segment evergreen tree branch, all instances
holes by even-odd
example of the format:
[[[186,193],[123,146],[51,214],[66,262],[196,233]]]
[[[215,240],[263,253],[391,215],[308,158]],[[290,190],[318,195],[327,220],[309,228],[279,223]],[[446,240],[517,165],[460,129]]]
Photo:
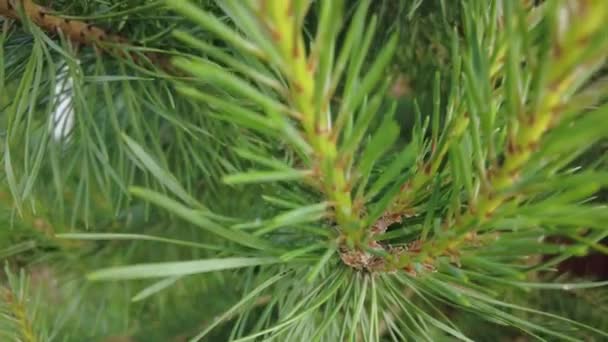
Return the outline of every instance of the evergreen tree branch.
[[[343,127],[346,119],[360,104],[364,95],[373,90],[373,85],[378,83],[382,70],[390,60],[397,42],[396,35],[391,39],[368,74],[359,81],[355,81],[358,69],[348,76],[347,82],[351,88],[361,81],[361,96],[356,96],[353,89],[346,92],[349,99],[342,104],[334,121],[332,117],[330,101],[349,59],[358,54],[353,49],[354,40],[361,31],[365,13],[370,1],[363,1],[358,8],[346,38],[349,44],[334,62],[332,54],[318,50],[326,42],[334,44],[339,27],[331,23],[332,16],[341,16],[343,3],[322,3],[322,22],[311,52],[307,54],[304,44],[301,21],[306,13],[299,12],[309,8],[305,1],[296,6],[294,2],[262,1],[246,5],[229,3],[222,4],[226,12],[234,16],[234,20],[248,30],[254,43],[245,43],[229,29],[185,1],[175,1],[170,5],[228,40],[234,42],[236,47],[278,67],[288,84],[284,100],[287,106],[270,101],[231,75],[225,75],[214,67],[198,62],[200,76],[216,74],[215,80],[235,91],[247,89],[243,94],[265,107],[281,114],[290,114],[280,120],[295,119],[300,125],[294,133],[304,138],[301,144],[306,152],[304,159],[310,169],[300,174],[309,177],[310,183],[321,190],[332,208],[332,216],[343,235],[340,239],[350,246],[364,245],[369,232],[362,219],[366,210],[363,206],[354,206],[351,190],[361,175],[352,172],[358,142],[367,128],[362,122],[358,137],[345,135]],[[245,180],[250,181],[257,180],[289,180],[275,173],[263,174],[250,174],[226,177],[225,181],[233,184]],[[221,103],[215,99],[192,89],[183,89],[187,94],[209,102]],[[179,59],[175,62],[185,71],[195,70],[196,63]],[[203,45],[179,33],[179,37],[202,48]],[[364,53],[353,64],[360,68]],[[371,166],[375,157],[371,153],[368,157]],[[374,109],[370,109],[370,115],[374,115]],[[236,83],[243,85],[235,88]]]
[[[576,88],[581,85],[606,57],[604,33],[602,22],[608,20],[608,8],[600,3],[591,1],[580,8],[580,12],[569,13],[574,17],[583,18],[586,23],[585,27],[560,28],[567,33],[562,32],[552,47],[551,60],[547,62],[549,70],[560,70],[560,72],[552,72],[546,78],[544,87],[539,92],[539,100],[530,113],[517,112],[517,125],[511,126],[510,137],[506,147],[504,164],[491,174],[488,185],[483,188],[475,206],[470,206],[468,211],[459,217],[454,226],[447,228],[457,233],[438,241],[421,241],[422,247],[401,257],[396,267],[410,269],[413,261],[433,264],[435,258],[457,249],[464,243],[471,240],[471,236],[476,234],[476,229],[492,219],[495,211],[504,203],[514,198],[512,193],[507,190],[515,185],[518,180],[518,174],[539,148],[542,138],[550,128],[559,122],[566,101]],[[597,108],[599,116],[605,117],[606,107]],[[577,51],[595,51],[595,53],[583,56]],[[590,42],[597,42],[602,41],[603,46],[593,46]],[[567,51],[563,48],[564,43],[572,46]],[[569,69],[559,68],[569,64]],[[590,12],[588,8],[595,8]],[[506,4],[506,9],[511,6]]]
[[[22,270],[18,278],[10,272],[7,265],[5,268],[5,274],[8,278],[9,283],[7,287],[0,285],[0,315],[11,318],[12,323],[12,328],[4,326],[0,323],[0,336],[4,334],[9,338],[25,342],[34,342],[38,341],[37,333],[34,330],[33,324],[31,320],[30,313],[28,312],[29,304],[25,303],[29,300],[29,295],[26,283],[27,281]],[[2,321],[10,321],[3,317]],[[8,328],[8,331],[4,330]]]
[[[21,20],[24,15],[29,21],[51,34],[59,33],[65,35],[70,41],[79,45],[89,45],[94,47],[100,51],[104,51],[108,53],[132,59],[136,64],[145,65],[141,55],[135,52],[129,52],[126,47],[137,47],[132,43],[126,37],[110,33],[100,27],[90,24],[85,21],[59,16],[57,12],[43,6],[38,5],[31,0],[0,0],[0,16],[12,19]],[[174,75],[175,69],[171,66],[168,55],[155,52],[147,51],[142,55],[154,65]]]
[[[39,287],[42,298],[62,309],[59,314],[24,301],[23,313],[37,312],[29,330],[52,326],[51,338],[103,339],[109,335],[148,341],[186,334],[194,340],[377,341],[381,339],[437,341],[450,337],[467,341],[485,334],[463,318],[468,313],[500,325],[499,331],[550,339],[574,340],[580,336],[608,336],[596,318],[583,324],[530,308],[526,301],[540,289],[584,291],[607,283],[555,278],[553,268],[566,258],[606,250],[601,241],[608,235],[604,191],[608,184],[607,157],[584,151],[606,137],[606,81],[596,77],[608,51],[604,23],[608,18],[608,9],[602,0],[525,2],[480,0],[425,2],[266,0],[222,1],[168,0],[152,14],[145,0],[115,3],[85,2],[92,7],[69,7],[70,0],[58,0],[67,13],[99,13],[90,17],[44,14],[79,22],[74,28],[61,21],[59,41],[44,34],[58,31],[28,15],[27,4],[14,12],[23,25],[0,33],[0,82],[0,106],[7,105],[2,118],[5,183],[0,190],[3,223],[15,221],[13,230],[3,232],[0,253],[19,265],[34,261],[57,272],[59,286]],[[72,40],[70,30],[97,19],[126,22],[123,33],[144,45],[172,31],[175,39],[162,40],[178,69],[192,77],[178,78],[156,70],[136,67],[130,51],[151,51],[128,43]],[[73,83],[69,91],[77,115],[71,137],[56,141],[49,131],[49,120],[54,108],[56,72]],[[399,67],[411,78],[414,92],[388,105],[385,94],[392,77],[386,72],[394,54],[413,57]],[[83,274],[96,281],[142,279],[136,282],[82,284]],[[153,323],[125,321],[134,314],[156,317]],[[64,211],[91,219],[62,222]],[[408,27],[398,40],[394,30],[398,18]],[[13,311],[5,317],[14,332],[16,315]],[[100,50],[120,58],[98,58]],[[72,43],[85,47],[75,55]],[[552,239],[567,236],[569,245]]]
[[[361,241],[362,235],[351,236],[353,231],[357,234],[361,234],[363,230],[359,226],[361,214],[353,206],[348,179],[343,163],[339,160],[338,149],[336,140],[338,135],[334,130],[330,121],[327,105],[322,103],[320,108],[315,108],[315,94],[323,84],[315,83],[315,66],[319,64],[314,53],[307,57],[301,33],[303,12],[297,11],[294,4],[290,2],[271,1],[273,2],[261,2],[259,10],[260,19],[266,26],[274,43],[277,47],[285,67],[283,71],[290,84],[289,100],[293,102],[297,111],[305,135],[313,150],[313,170],[319,170],[312,176],[321,180],[323,190],[334,209],[336,223],[343,229],[352,243]],[[319,47],[323,42],[316,42]]]

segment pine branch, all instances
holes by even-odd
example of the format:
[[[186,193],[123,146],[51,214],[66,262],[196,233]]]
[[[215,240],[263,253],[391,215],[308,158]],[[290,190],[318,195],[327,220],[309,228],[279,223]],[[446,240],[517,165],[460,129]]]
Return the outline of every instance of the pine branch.
[[[95,47],[98,51],[102,51],[125,58],[131,58],[136,64],[145,65],[146,61],[142,60],[142,56],[135,51],[130,52],[125,48],[134,48],[137,46],[129,42],[128,38],[118,35],[110,33],[100,27],[93,25],[81,20],[72,19],[56,15],[57,11],[36,4],[31,0],[0,0],[0,16],[12,19],[21,20],[23,15],[31,22],[51,34],[59,33],[63,35],[73,43],[77,45],[89,45]],[[175,69],[170,65],[169,58],[166,54],[147,51],[142,55],[151,63],[168,72],[174,75]]]
[[[576,340],[580,336],[607,337],[608,333],[591,322],[578,322],[536,309],[538,290],[581,290],[605,286],[606,282],[589,282],[554,276],[554,267],[567,258],[607,250],[601,241],[608,236],[604,191],[608,186],[607,157],[588,148],[608,136],[606,123],[608,87],[601,70],[608,53],[608,6],[601,0],[532,2],[471,0],[459,2],[406,2],[274,0],[216,1],[221,13],[204,2],[173,0],[164,2],[175,14],[153,4],[127,9],[126,30],[146,41],[172,32],[174,39],[165,39],[177,69],[191,77],[177,78],[132,64],[131,50],[149,51],[129,44],[82,34],[89,19],[32,11],[38,8],[29,1],[10,10],[26,30],[6,30],[1,33],[0,68],[1,105],[7,104],[3,156],[6,183],[0,190],[0,204],[6,208],[2,223],[17,219],[14,229],[1,234],[6,246],[0,252],[18,262],[40,261],[59,273],[58,301],[64,321],[54,330],[53,337],[103,338],[108,335],[147,340],[192,333],[190,339],[352,341],[473,339],[482,334],[464,320],[465,312],[487,321],[542,339]],[[55,107],[57,72],[73,81],[70,91],[77,117],[71,137],[56,141],[49,135],[49,119]],[[398,68],[412,78],[412,91],[397,103],[387,101],[393,55],[408,56]],[[122,17],[127,4],[86,8],[100,18]],[[135,314],[158,318],[153,323],[124,321]],[[58,43],[45,35],[58,29],[67,37]],[[118,60],[98,60],[99,50],[119,56]],[[32,322],[54,322],[45,309]],[[35,229],[43,230],[50,243],[40,244]],[[70,43],[92,46],[75,55]],[[75,213],[70,224],[59,219],[66,211]],[[82,285],[83,274],[92,281],[121,280]],[[568,237],[568,246],[552,237]],[[73,317],[96,317],[83,323]],[[407,26],[398,36],[396,26]],[[22,312],[33,310],[26,302]]]
[[[489,184],[484,187],[478,198],[476,206],[471,206],[467,212],[460,216],[454,227],[447,228],[456,232],[456,236],[450,236],[448,240],[440,242],[423,242],[423,247],[412,256],[408,255],[401,257],[398,268],[405,267],[414,260],[426,262],[451,250],[456,250],[476,233],[471,227],[478,227],[491,220],[495,211],[505,202],[513,199],[513,194],[506,191],[517,182],[519,172],[530,159],[533,153],[538,150],[541,139],[550,127],[557,125],[563,111],[564,103],[573,92],[572,88],[577,86],[597,68],[598,62],[607,58],[602,48],[591,46],[590,42],[604,34],[601,23],[606,18],[605,6],[597,5],[597,11],[590,12],[583,8],[578,12],[569,13],[572,17],[583,18],[590,24],[583,28],[573,27],[554,44],[552,51],[551,61],[546,63],[561,71],[559,67],[581,55],[577,51],[586,51],[593,50],[598,52],[587,56],[586,60],[580,60],[575,64],[570,64],[575,68],[561,73],[553,72],[546,80],[546,87],[539,91],[539,99],[533,112],[526,114],[517,112],[517,124],[512,126],[503,164],[490,175]],[[565,51],[561,45],[565,43],[576,44]],[[606,108],[602,107],[597,110],[600,116],[605,116]],[[518,127],[514,133],[512,127]],[[506,4],[507,9],[511,6]]]
[[[2,190],[10,194],[6,207],[26,215],[28,203],[49,215],[59,216],[60,222],[53,222],[56,232],[64,231],[81,220],[86,225],[92,223],[94,215],[117,215],[130,210],[131,202],[127,188],[131,184],[162,185],[140,168],[129,146],[122,140],[125,133],[152,153],[151,158],[164,171],[169,169],[177,175],[188,190],[199,189],[203,182],[209,194],[217,189],[217,183],[206,178],[224,168],[233,168],[231,157],[217,154],[226,137],[234,138],[234,134],[209,134],[216,127],[227,133],[230,128],[217,123],[201,124],[209,119],[190,101],[174,97],[171,86],[167,80],[180,75],[167,61],[172,44],[154,43],[169,33],[150,29],[158,24],[173,28],[179,20],[166,16],[161,20],[148,21],[123,35],[114,35],[104,31],[105,41],[95,40],[102,29],[89,23],[103,18],[112,22],[125,15],[137,22],[139,17],[149,17],[151,9],[160,14],[168,12],[159,2],[134,7],[125,11],[82,17],[60,15],[30,2],[17,2],[9,11],[7,2],[2,1],[2,19],[7,15],[20,21],[22,25],[10,25],[14,20],[3,20],[0,83],[0,103],[3,122],[2,152],[6,179]],[[208,165],[204,156],[208,153],[214,154],[219,163]],[[104,11],[103,4],[85,9],[94,13]],[[79,37],[83,32],[88,42],[72,41],[70,37]],[[141,42],[142,47],[124,40],[125,35]],[[48,39],[56,36],[57,28],[61,31],[59,39]],[[167,49],[149,48],[165,44]],[[92,36],[86,36],[88,27]],[[54,221],[57,216],[45,220]]]
[[[320,51],[324,43],[334,44],[339,27],[331,25],[331,16],[340,16],[341,4],[323,4],[321,9],[322,19],[316,42],[307,56],[302,35],[302,19],[305,14],[306,2],[302,2],[300,12],[288,2],[274,2],[246,5],[224,4],[226,11],[242,18],[243,25],[255,17],[259,24],[250,27],[253,38],[258,44],[245,43],[235,36],[229,29],[200,11],[193,5],[180,1],[171,4],[180,12],[191,17],[232,42],[244,52],[250,52],[265,61],[277,65],[289,84],[285,97],[288,107],[263,99],[261,94],[255,94],[253,89],[247,91],[260,104],[268,109],[276,110],[298,121],[302,132],[295,133],[304,137],[304,141],[296,142],[306,153],[305,161],[310,168],[298,174],[310,177],[310,184],[318,185],[333,209],[332,215],[344,235],[339,239],[352,246],[364,244],[368,232],[361,219],[366,208],[354,205],[351,190],[358,175],[352,174],[351,168],[355,157],[353,148],[355,144],[349,147],[339,146],[339,140],[343,134],[345,121],[351,111],[355,110],[361,98],[352,98],[342,105],[334,122],[330,121],[331,113],[330,102],[352,50],[355,38],[362,28],[363,16],[369,4],[366,0],[358,7],[354,23],[347,34],[348,45],[335,62],[332,56]],[[389,61],[397,41],[395,36],[390,41],[360,86],[367,92],[378,82],[382,69]],[[242,82],[232,76],[226,75],[210,66],[180,59],[175,62],[185,71],[190,71],[197,67],[201,69],[199,75],[215,75],[215,80],[235,90],[234,84]],[[181,89],[184,93],[206,101],[220,103],[212,98],[192,89]],[[203,48],[202,44],[184,34],[178,34],[182,40]],[[242,178],[228,176],[225,181],[235,183]],[[268,180],[288,180],[282,177],[268,175]],[[243,83],[240,90],[249,86]],[[253,173],[248,176],[252,182]],[[365,125],[359,128],[365,130]]]
[[[301,33],[302,17],[295,13],[306,13],[301,10],[297,12],[292,3],[274,1],[266,4],[262,2],[257,10],[261,21],[265,25],[279,52],[284,73],[290,83],[288,99],[293,102],[308,143],[313,148],[312,177],[320,179],[322,190],[333,207],[337,224],[345,231],[346,235],[353,243],[361,240],[362,227],[359,226],[361,214],[353,207],[347,173],[343,165],[346,161],[338,156],[337,139],[340,133],[329,122],[328,104],[329,98],[323,99],[316,109],[315,104],[319,102],[315,98],[316,88],[325,85],[315,83],[315,69],[319,63],[316,50],[307,57]],[[388,51],[395,49],[389,43]],[[329,4],[324,11],[331,11]],[[317,42],[317,50],[323,42]],[[351,236],[353,230],[358,235]]]
[[[34,330],[27,304],[29,294],[27,289],[26,280],[23,272],[21,272],[19,277],[15,277],[8,269],[8,264],[5,270],[5,274],[8,278],[10,287],[0,286],[0,314],[4,317],[0,318],[0,322],[4,321],[4,324],[0,324],[0,329],[5,331],[0,331],[0,336],[8,333],[8,337],[19,341],[28,342],[34,342],[38,341],[37,334]],[[9,324],[8,328],[5,324]]]

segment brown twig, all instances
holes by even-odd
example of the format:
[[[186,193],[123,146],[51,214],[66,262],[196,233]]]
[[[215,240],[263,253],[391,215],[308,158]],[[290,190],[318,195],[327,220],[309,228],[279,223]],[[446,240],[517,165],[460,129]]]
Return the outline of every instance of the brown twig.
[[[0,15],[17,20],[21,19],[18,10],[19,6],[22,6],[23,12],[33,23],[49,32],[56,32],[61,31],[68,38],[72,41],[77,43],[94,45],[103,48],[101,44],[103,41],[120,43],[127,41],[120,36],[108,34],[105,30],[82,21],[62,18],[51,13],[49,9],[34,3],[30,0],[0,0]]]
[[[7,18],[18,20],[22,20],[21,12],[28,18],[30,22],[36,25],[48,33],[61,33],[72,42],[81,45],[87,45],[95,47],[97,50],[124,57],[130,57],[135,63],[142,64],[144,61],[141,56],[133,52],[125,53],[125,49],[118,49],[118,47],[133,47],[137,46],[124,37],[119,35],[109,33],[108,31],[84,21],[65,18],[57,15],[51,10],[43,6],[36,4],[31,0],[0,0],[0,16]],[[151,63],[174,75],[174,70],[171,65],[167,55],[151,52],[147,52],[143,54]]]

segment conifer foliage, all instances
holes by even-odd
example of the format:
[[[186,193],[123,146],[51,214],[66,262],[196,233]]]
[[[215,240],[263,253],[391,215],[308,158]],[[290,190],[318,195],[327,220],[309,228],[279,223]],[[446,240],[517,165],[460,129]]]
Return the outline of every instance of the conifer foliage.
[[[605,65],[608,54],[608,4],[605,0],[489,1],[256,0],[72,1],[0,0],[0,123],[2,160],[0,253],[6,273],[0,280],[0,336],[19,341],[170,341],[418,341],[515,339],[524,336],[541,340],[607,340],[607,316],[590,312],[608,308],[605,280],[572,276],[559,267],[566,259],[607,252],[608,122],[608,88]]]

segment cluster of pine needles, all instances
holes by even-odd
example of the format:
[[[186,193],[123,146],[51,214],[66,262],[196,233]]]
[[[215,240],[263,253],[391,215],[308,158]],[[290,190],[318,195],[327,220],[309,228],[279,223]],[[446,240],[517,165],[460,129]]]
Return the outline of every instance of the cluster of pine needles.
[[[608,144],[608,75],[608,3],[604,0],[491,1],[307,0],[119,0],[0,0],[0,178],[0,255],[5,273],[0,278],[0,340],[31,341],[486,341],[526,339],[575,341],[608,339],[608,281],[601,269],[582,270],[567,261],[601,257],[608,253]]]

